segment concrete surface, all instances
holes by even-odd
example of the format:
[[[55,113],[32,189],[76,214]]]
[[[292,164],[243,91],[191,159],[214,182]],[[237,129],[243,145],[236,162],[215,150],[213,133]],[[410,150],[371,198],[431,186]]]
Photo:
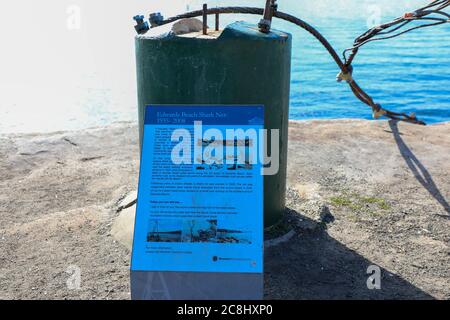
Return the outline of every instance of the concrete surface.
[[[344,298],[377,299],[395,298],[450,299],[450,207],[450,123],[422,127],[404,124],[358,120],[292,122],[290,128],[288,181],[289,187],[287,199],[289,208],[285,220],[297,233],[288,241],[265,251],[265,298],[300,299]],[[125,198],[137,187],[139,157],[137,127],[130,123],[118,123],[111,126],[80,131],[45,134],[13,134],[0,136],[0,299],[129,299],[129,252],[124,230],[116,227],[121,221],[131,219],[130,211],[117,209],[130,199]],[[367,290],[367,267],[374,264],[380,266],[382,273],[382,290]],[[80,270],[80,288],[73,286],[74,270]]]

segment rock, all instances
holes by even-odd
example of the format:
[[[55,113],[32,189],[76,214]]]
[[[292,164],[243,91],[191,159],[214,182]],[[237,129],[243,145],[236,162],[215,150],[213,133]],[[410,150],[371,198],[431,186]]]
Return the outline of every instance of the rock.
[[[133,206],[123,210],[120,214],[114,221],[112,225],[111,231],[111,235],[120,243],[126,247],[130,252],[132,248],[135,217],[136,209],[136,205]]]
[[[181,35],[193,32],[198,32],[203,30],[203,23],[199,19],[193,18],[189,18],[187,19],[183,19],[173,24],[172,28],[172,32],[176,35]]]
[[[119,208],[126,208],[130,206],[137,198],[137,190],[130,192],[126,197],[121,200],[119,204]]]

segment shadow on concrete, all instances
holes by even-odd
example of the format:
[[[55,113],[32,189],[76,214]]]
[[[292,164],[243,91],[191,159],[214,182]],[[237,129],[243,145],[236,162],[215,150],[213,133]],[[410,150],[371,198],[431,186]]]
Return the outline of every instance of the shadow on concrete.
[[[402,156],[405,160],[408,166],[416,178],[422,185],[442,206],[446,212],[450,214],[450,205],[444,197],[434,182],[431,175],[427,170],[417,158],[403,140],[399,131],[398,125],[397,121],[392,120],[388,122],[392,132],[395,140],[398,146],[400,152]]]
[[[381,290],[368,290],[367,285],[367,280],[370,275],[367,271],[368,267],[375,264],[329,236],[323,223],[314,221],[292,210],[286,210],[290,220],[301,221],[297,229],[297,234],[290,241],[265,250],[265,298],[270,299],[401,299],[434,299],[433,297],[413,285],[399,276],[391,273],[381,267]]]

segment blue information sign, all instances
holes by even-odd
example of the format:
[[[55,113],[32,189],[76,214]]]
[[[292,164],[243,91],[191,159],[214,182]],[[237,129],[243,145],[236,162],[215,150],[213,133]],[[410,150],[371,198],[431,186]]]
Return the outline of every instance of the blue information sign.
[[[263,178],[260,157],[264,147],[262,142],[264,123],[264,106],[160,106],[147,106],[145,121],[131,268],[131,271],[219,272],[230,273],[263,273]]]

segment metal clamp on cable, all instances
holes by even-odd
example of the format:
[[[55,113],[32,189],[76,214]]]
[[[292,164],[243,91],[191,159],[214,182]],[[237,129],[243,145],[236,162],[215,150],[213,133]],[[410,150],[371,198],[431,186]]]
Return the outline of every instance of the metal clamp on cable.
[[[416,17],[416,13],[414,12],[408,12],[403,15],[403,19],[412,19]]]
[[[347,72],[342,71],[338,74],[336,78],[337,82],[347,81],[345,82],[350,83],[354,82],[352,74],[353,72],[353,68],[351,65],[347,67]]]
[[[386,110],[383,109],[380,104],[374,104],[376,105],[372,107],[373,111],[373,117],[374,119],[378,119],[387,114]]]

